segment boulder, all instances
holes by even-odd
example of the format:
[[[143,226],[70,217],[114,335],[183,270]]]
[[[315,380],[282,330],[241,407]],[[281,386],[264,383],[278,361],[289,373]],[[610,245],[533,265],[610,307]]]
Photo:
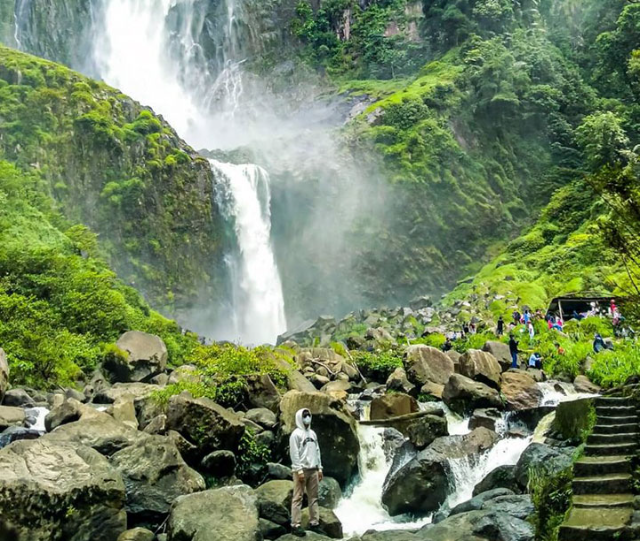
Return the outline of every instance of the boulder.
[[[79,420],[85,407],[81,402],[74,399],[67,399],[61,404],[51,409],[45,418],[45,427],[48,433],[50,432],[59,426]]]
[[[110,462],[123,478],[126,488],[126,508],[130,522],[159,525],[169,512],[172,502],[179,496],[205,490],[205,482],[201,475],[187,466],[174,443],[161,436],[151,436],[114,454],[111,458]]]
[[[174,502],[168,522],[168,541],[259,541],[261,537],[257,503],[257,499],[254,493],[248,486],[240,485],[210,490],[180,497]]]
[[[488,499],[482,504],[482,509],[506,513],[511,516],[525,521],[529,517],[534,514],[535,509],[529,494],[518,495],[512,494],[510,495],[504,495]]]
[[[458,505],[452,509],[449,516],[454,516],[454,515],[482,509],[485,503],[496,498],[504,496],[513,496],[514,492],[508,489],[502,488],[497,488],[492,490],[484,492],[475,496],[471,499]]]
[[[493,431],[496,431],[496,425],[501,419],[501,412],[494,408],[486,408],[482,409],[475,409],[469,423],[469,428],[472,429],[483,427]]]
[[[117,348],[126,354],[122,356],[114,355],[103,363],[103,370],[112,383],[119,382],[146,382],[166,369],[168,354],[166,346],[160,337],[139,331],[128,331],[119,338],[116,344]]]
[[[460,374],[474,380],[489,386],[495,389],[499,389],[500,381],[500,377],[502,370],[500,365],[494,356],[487,352],[476,350],[469,350],[461,356],[459,363],[459,370]]]
[[[169,430],[175,430],[196,446],[198,454],[201,458],[214,451],[224,449],[236,452],[245,429],[240,417],[212,401],[205,398],[195,399],[184,393],[170,398],[167,410],[167,426]]]
[[[110,387],[105,387],[95,393],[93,402],[97,404],[112,404],[122,398],[131,398],[135,402],[148,397],[153,393],[162,390],[160,386],[147,383],[134,382],[132,383],[117,383]]]
[[[279,390],[269,376],[265,374],[247,378],[247,395],[249,404],[255,408],[265,408],[277,414],[279,404],[281,397]]]
[[[535,535],[533,526],[529,523],[502,512],[491,511],[483,509],[455,515],[435,525],[427,525],[417,532],[416,538],[425,541],[484,541],[489,540],[512,541],[534,541]]]
[[[6,429],[11,426],[24,426],[26,419],[25,410],[21,408],[5,406],[0,406],[0,431],[4,431]]]
[[[226,450],[222,450],[218,451],[214,451],[203,458],[201,464],[202,471],[218,479],[230,478],[235,475],[237,463],[236,458],[233,452]]]
[[[308,408],[313,416],[312,426],[318,437],[323,459],[324,473],[329,476],[337,479],[341,486],[346,485],[357,471],[358,457],[360,449],[355,420],[348,412],[344,403],[324,393],[319,392],[305,393],[294,391],[290,391],[283,396],[280,406],[281,436],[288,445],[288,438],[295,427],[295,414],[299,409]]]
[[[167,430],[166,426],[167,422],[167,415],[161,414],[152,419],[147,425],[144,429],[144,432],[148,434],[159,435],[164,435]]]
[[[4,395],[3,405],[11,407],[29,408],[35,406],[35,402],[29,394],[23,389],[19,388],[15,388],[6,391]]]
[[[482,427],[464,436],[450,436],[438,438],[427,449],[397,468],[395,462],[385,480],[381,502],[392,516],[407,513],[423,515],[436,511],[446,499],[449,489],[448,463],[450,459],[461,458],[478,454],[490,448],[498,439],[498,435]]]
[[[276,480],[270,481],[256,488],[255,492],[260,502],[267,501],[282,507],[287,510],[290,510],[293,493],[294,484],[292,480]]]
[[[6,354],[2,348],[0,348],[0,404],[2,404],[4,397],[9,385],[10,368],[7,359]]]
[[[410,442],[419,450],[426,448],[438,438],[444,436],[448,436],[448,425],[447,421],[444,417],[433,415],[427,415],[419,418],[408,426],[407,432]]]
[[[536,408],[540,404],[543,395],[538,385],[532,377],[526,373],[521,371],[509,371],[502,374],[501,379],[501,391],[506,401],[507,410],[520,410]]]
[[[197,367],[193,365],[187,364],[179,367],[172,371],[169,377],[168,382],[169,384],[186,383],[200,383],[201,376],[199,371]]]
[[[326,393],[346,392],[347,393],[352,389],[352,385],[349,381],[341,380],[334,380],[324,385],[321,390]]]
[[[576,391],[580,393],[595,394],[600,394],[601,388],[590,381],[588,377],[583,375],[578,375],[575,379],[573,383]]]
[[[427,383],[431,383],[439,385],[445,385],[454,371],[454,362],[445,354],[436,348],[424,345],[414,345],[407,348],[406,353],[406,362],[409,367],[407,373],[409,380],[415,383],[421,387]]]
[[[462,354],[457,351],[453,349],[450,350],[446,352],[446,354],[452,361],[454,364],[454,369],[455,373],[459,373],[459,365]]]
[[[343,534],[342,525],[340,521],[333,511],[319,506],[319,522],[318,533],[333,539],[343,539]],[[309,528],[309,508],[304,508],[302,514],[302,524],[303,528]]]
[[[505,372],[511,368],[512,360],[508,344],[496,341],[487,341],[481,350],[494,356],[498,362],[503,372]]]
[[[291,468],[282,464],[272,463],[267,463],[267,467],[268,477],[271,480],[291,480],[293,475]]]
[[[386,385],[388,390],[394,391],[414,396],[417,394],[417,387],[408,381],[406,372],[403,368],[399,367],[387,378]]]
[[[515,465],[503,465],[497,467],[488,474],[485,477],[481,482],[476,485],[473,491],[473,496],[499,488],[505,488],[510,490],[515,493],[520,493],[522,489],[516,480],[515,475]]]
[[[304,539],[307,541],[330,541],[331,538],[327,537],[327,536],[309,531],[306,531]],[[293,534],[287,534],[277,539],[277,541],[299,541],[301,538]]]
[[[4,448],[14,441],[38,439],[41,435],[39,431],[19,426],[11,426],[0,433],[0,449]]]
[[[418,412],[419,408],[416,399],[409,395],[401,393],[390,393],[373,399],[371,403],[370,412],[370,420],[383,420]]]
[[[478,408],[502,408],[502,403],[500,396],[496,390],[486,385],[459,374],[453,374],[445,386],[443,393],[443,400],[451,410],[461,414],[469,413]]]
[[[118,537],[117,541],[154,541],[155,537],[154,533],[147,529],[143,528],[134,528],[125,532],[124,532]]]
[[[572,467],[572,463],[571,453],[576,449],[572,448],[566,448],[560,449],[543,444],[537,443],[531,443],[525,450],[521,456],[516,466],[514,473],[516,480],[522,488],[526,488],[528,484],[529,474],[532,469],[543,472],[548,475],[556,474],[564,470]]]
[[[68,388],[64,389],[64,395],[66,399],[73,399],[78,401],[79,402],[83,403],[87,400],[86,399],[85,395],[81,392],[75,389],[71,388]]]
[[[117,399],[109,410],[109,412],[115,419],[132,428],[137,429],[139,424],[136,416],[136,412],[133,399],[131,396],[124,396]]]
[[[271,540],[275,540],[285,535],[287,531],[285,527],[263,518],[259,518],[259,523],[260,531],[263,539]]]
[[[15,528],[19,539],[34,541],[48,541],[54,539],[112,541],[126,530],[126,513],[123,508],[125,497],[125,486],[119,474],[104,457],[92,449],[74,443],[46,441],[42,438],[34,441],[17,441],[0,451],[0,531]]]
[[[318,497],[319,505],[328,509],[335,509],[342,497],[342,491],[338,481],[325,475],[319,485]]]
[[[375,344],[382,346],[386,346],[390,344],[395,344],[396,342],[392,335],[387,330],[382,327],[376,328],[370,328],[366,330],[365,337],[367,340],[371,340],[375,342]]]
[[[59,426],[51,432],[43,436],[43,439],[54,442],[68,442],[76,444],[89,446],[105,456],[110,456],[125,447],[132,445],[138,441],[149,436],[123,424],[106,413],[94,411],[87,407],[82,414],[79,420]]]

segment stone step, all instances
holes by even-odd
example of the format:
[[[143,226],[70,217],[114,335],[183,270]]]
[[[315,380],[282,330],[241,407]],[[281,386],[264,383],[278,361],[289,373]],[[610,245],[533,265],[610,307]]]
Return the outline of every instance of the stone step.
[[[638,443],[623,443],[619,444],[587,444],[585,447],[585,456],[606,456],[629,455],[635,454],[638,447]]]
[[[637,415],[625,416],[615,416],[597,415],[597,425],[610,425],[629,424],[633,423],[637,424],[639,423],[639,419]]]
[[[629,493],[627,494],[599,494],[577,495],[573,496],[573,506],[576,508],[590,508],[594,507],[609,508],[625,507],[634,508],[634,496]]]
[[[628,423],[626,424],[620,424],[602,425],[598,424],[594,426],[593,434],[626,434],[637,433],[640,429],[640,423]]]
[[[636,408],[633,406],[596,406],[596,412],[598,416],[631,416],[636,415]]]
[[[632,488],[632,474],[607,474],[589,477],[575,477],[572,484],[574,495],[600,494],[625,494],[631,492]]]
[[[595,401],[596,406],[635,406],[634,402],[631,398],[624,397],[602,396],[596,398]]]
[[[574,463],[574,477],[587,477],[610,474],[624,474],[631,473],[631,462],[628,456],[600,456],[596,457],[583,457]]]
[[[573,508],[560,528],[559,541],[611,541],[615,539],[625,539],[633,514],[633,510],[628,508]]]
[[[639,432],[635,432],[634,433],[602,434],[592,434],[588,436],[587,443],[592,444],[605,444],[628,443],[633,443],[638,441]]]

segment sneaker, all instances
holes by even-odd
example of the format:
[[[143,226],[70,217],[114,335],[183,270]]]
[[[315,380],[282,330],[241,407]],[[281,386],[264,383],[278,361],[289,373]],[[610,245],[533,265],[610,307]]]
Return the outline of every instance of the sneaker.
[[[292,527],[292,534],[297,537],[304,537],[306,534],[305,530],[299,525]]]

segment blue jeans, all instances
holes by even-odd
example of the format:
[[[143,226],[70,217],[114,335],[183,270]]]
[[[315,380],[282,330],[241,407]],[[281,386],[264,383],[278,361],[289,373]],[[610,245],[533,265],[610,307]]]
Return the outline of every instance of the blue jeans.
[[[512,359],[512,368],[518,368],[518,354],[517,352],[513,352],[511,353]]]

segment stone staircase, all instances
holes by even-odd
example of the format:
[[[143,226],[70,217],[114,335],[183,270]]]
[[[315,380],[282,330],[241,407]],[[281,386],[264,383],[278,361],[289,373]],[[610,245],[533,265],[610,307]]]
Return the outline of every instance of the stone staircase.
[[[574,464],[573,497],[573,507],[560,529],[559,541],[585,541],[640,540],[640,529],[637,525],[638,519],[634,512],[633,480],[631,458],[637,453],[640,434],[640,426],[635,406],[628,399],[613,397],[601,397],[596,399],[597,423],[592,433],[588,438],[584,456]]]

